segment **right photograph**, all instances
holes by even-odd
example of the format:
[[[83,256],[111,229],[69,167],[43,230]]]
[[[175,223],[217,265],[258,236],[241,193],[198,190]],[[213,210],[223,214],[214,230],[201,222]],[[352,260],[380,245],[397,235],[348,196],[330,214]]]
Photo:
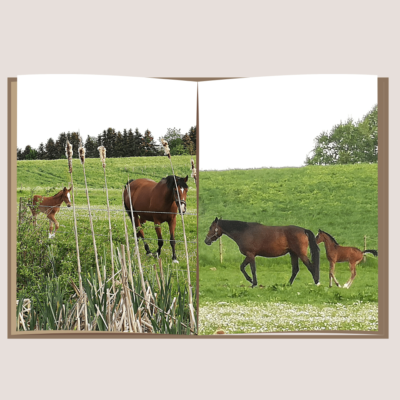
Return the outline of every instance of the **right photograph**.
[[[199,189],[198,217],[199,265],[199,335],[285,332],[373,332],[378,330],[378,131],[377,75],[303,75],[219,80],[199,83]]]

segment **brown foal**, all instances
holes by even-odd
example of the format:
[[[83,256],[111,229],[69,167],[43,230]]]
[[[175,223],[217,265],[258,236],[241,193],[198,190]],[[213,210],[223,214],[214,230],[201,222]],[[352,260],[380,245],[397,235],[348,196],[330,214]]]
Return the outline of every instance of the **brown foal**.
[[[375,250],[369,250],[361,251],[354,247],[348,247],[340,246],[334,238],[329,234],[319,229],[316,239],[317,244],[324,242],[326,251],[327,258],[330,264],[330,269],[329,276],[330,280],[329,287],[332,287],[332,279],[338,287],[341,287],[334,274],[336,262],[344,262],[348,261],[351,272],[351,275],[348,281],[344,284],[343,288],[350,288],[356,275],[356,267],[362,260],[365,253],[373,253],[376,257],[379,253]]]
[[[59,226],[59,224],[55,217],[56,213],[58,213],[61,205],[64,201],[69,208],[71,206],[70,193],[72,186],[69,190],[65,187],[61,191],[54,195],[55,196],[48,197],[37,195],[33,196],[33,203],[30,208],[33,216],[34,221],[34,225],[36,225],[36,219],[37,215],[41,212],[45,214],[49,220],[50,227],[49,228],[49,238],[55,237],[55,233]],[[55,230],[53,234],[53,224],[55,225]]]

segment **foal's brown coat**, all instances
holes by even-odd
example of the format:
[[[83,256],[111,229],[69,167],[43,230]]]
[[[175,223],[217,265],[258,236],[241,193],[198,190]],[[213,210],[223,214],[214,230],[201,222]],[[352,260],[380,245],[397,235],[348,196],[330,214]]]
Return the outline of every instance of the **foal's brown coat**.
[[[49,220],[50,227],[49,228],[50,233],[49,238],[55,237],[55,233],[59,227],[59,224],[55,217],[56,213],[58,213],[61,205],[64,201],[69,208],[71,205],[70,198],[69,194],[72,188],[68,189],[65,186],[62,190],[53,196],[49,197],[42,196],[38,195],[34,195],[33,199],[33,203],[30,208],[33,216],[34,221],[34,225],[36,225],[36,219],[37,215],[41,212],[45,214]],[[53,223],[55,226],[55,230],[53,235]]]
[[[330,264],[330,270],[329,275],[330,281],[329,286],[332,287],[332,279],[338,287],[341,287],[334,274],[336,262],[343,262],[348,261],[351,272],[351,276],[347,282],[343,287],[348,289],[351,285],[356,275],[356,267],[362,260],[365,253],[371,253],[377,256],[378,254],[376,250],[369,250],[361,251],[354,247],[348,247],[340,246],[331,235],[323,231],[319,230],[316,238],[317,244],[324,242],[326,251],[327,258]]]

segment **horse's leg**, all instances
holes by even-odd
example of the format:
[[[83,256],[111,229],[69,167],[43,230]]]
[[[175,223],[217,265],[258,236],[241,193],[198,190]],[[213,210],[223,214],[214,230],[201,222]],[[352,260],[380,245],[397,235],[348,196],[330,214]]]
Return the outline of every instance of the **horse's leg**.
[[[247,264],[251,263],[252,259],[254,262],[254,257],[251,257],[247,256],[243,262],[240,267],[240,269],[243,274],[248,281],[253,284],[253,281],[247,273],[246,274],[245,268],[247,265]]]
[[[145,240],[143,230],[141,224],[141,222],[137,214],[134,214],[134,218],[135,226],[137,230],[137,236],[141,238],[144,244],[145,249],[146,251],[146,255],[150,255],[151,253],[151,252],[148,245]]]
[[[55,215],[53,214],[49,214],[48,217],[50,221],[50,233],[49,238],[55,237],[55,234],[59,226],[59,224],[57,220],[55,219]],[[52,233],[52,227],[53,223],[55,227],[54,233]]]
[[[173,219],[169,222],[170,238],[170,242],[172,250],[172,259],[174,263],[179,263],[179,261],[177,259],[175,251],[175,239],[174,235],[176,224],[176,218],[171,218]]]
[[[299,271],[298,256],[294,253],[290,253],[292,266],[292,275],[289,281],[289,283],[291,286],[293,282]]]
[[[330,277],[329,283],[329,287],[332,287],[332,281],[333,279],[335,283],[338,287],[342,287],[341,286],[336,278],[334,274],[335,270],[335,262],[331,261],[330,262],[330,266],[329,279]]]
[[[299,257],[306,266],[314,278],[313,268],[312,264],[308,258],[305,254],[300,254]]]
[[[163,242],[161,228],[161,222],[160,222],[155,219],[154,220],[155,230],[158,238],[158,242],[157,257],[160,257],[161,251],[162,245],[163,247]]]
[[[351,263],[352,262],[349,262],[349,266],[351,271],[351,275],[348,281],[343,287],[348,289],[351,286],[356,275],[356,266],[361,260],[360,261]]]
[[[250,261],[250,265],[252,273],[253,278],[252,287],[253,289],[256,285],[257,287],[257,283],[256,270],[255,260],[254,258]]]

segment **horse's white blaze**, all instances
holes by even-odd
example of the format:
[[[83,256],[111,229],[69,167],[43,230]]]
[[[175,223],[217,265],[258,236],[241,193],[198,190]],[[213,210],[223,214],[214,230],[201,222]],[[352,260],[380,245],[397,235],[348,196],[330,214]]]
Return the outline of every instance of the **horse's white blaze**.
[[[183,195],[184,189],[185,188],[181,188],[181,191]]]
[[[70,197],[70,193],[68,191],[67,196],[69,201],[71,201]]]

